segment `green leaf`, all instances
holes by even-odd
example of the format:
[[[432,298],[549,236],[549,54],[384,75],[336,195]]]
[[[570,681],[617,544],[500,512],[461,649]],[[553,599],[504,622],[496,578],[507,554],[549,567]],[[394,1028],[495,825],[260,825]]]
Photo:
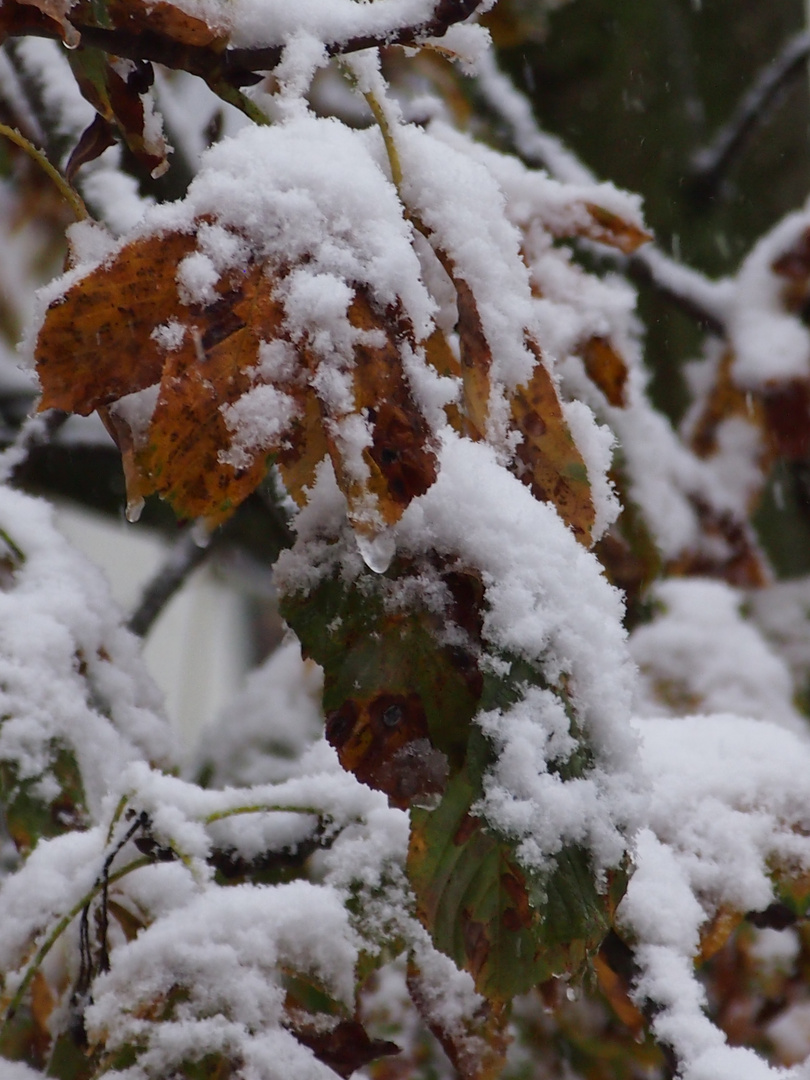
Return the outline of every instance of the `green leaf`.
[[[483,590],[477,577],[472,573],[401,562],[385,576],[365,573],[349,583],[337,575],[324,579],[308,594],[297,593],[282,599],[281,613],[298,636],[305,654],[318,662],[325,671],[324,706],[327,717],[327,737],[337,750],[344,767],[370,786],[386,792],[394,805],[407,807],[414,798],[425,799],[443,790],[445,778],[463,766],[471,723],[483,683],[475,660],[473,635],[466,628],[477,619]],[[448,609],[440,613],[418,602],[427,574],[445,593]],[[408,606],[399,600],[408,590]],[[445,644],[453,628],[453,645]]]
[[[474,977],[477,990],[491,1000],[507,1000],[558,974],[578,974],[610,928],[612,915],[624,888],[624,875],[617,874],[604,895],[597,887],[586,850],[568,846],[554,859],[553,868],[545,875],[526,873],[517,862],[511,842],[495,833],[472,809],[480,794],[480,785],[472,780],[465,769],[452,780],[443,799],[436,811],[412,810],[408,873],[417,901],[417,914],[430,933],[435,945]]]

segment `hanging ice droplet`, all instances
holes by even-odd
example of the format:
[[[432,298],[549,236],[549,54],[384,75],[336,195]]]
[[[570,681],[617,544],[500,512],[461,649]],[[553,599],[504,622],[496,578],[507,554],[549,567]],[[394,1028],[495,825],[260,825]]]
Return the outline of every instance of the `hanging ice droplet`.
[[[387,530],[372,537],[357,534],[357,540],[358,548],[363,559],[369,569],[376,573],[384,573],[389,567],[396,552],[396,541],[393,530]]]
[[[81,34],[69,23],[63,23],[64,34],[63,43],[64,47],[72,51],[78,48],[81,43]]]
[[[144,505],[144,499],[142,497],[128,501],[126,507],[125,513],[127,521],[131,523],[136,523],[140,518]]]

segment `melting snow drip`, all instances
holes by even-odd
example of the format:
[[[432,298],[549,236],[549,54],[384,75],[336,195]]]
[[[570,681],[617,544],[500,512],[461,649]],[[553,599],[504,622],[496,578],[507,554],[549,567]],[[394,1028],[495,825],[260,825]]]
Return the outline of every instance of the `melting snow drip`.
[[[365,563],[373,572],[381,574],[387,571],[396,552],[396,539],[393,530],[389,529],[369,538],[356,533],[356,539],[359,551]]]

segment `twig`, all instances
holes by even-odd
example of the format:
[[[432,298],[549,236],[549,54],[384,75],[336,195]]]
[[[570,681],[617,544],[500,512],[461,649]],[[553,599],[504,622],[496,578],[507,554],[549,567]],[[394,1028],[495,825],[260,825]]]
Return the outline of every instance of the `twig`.
[[[81,197],[68,182],[51,163],[42,151],[38,149],[18,131],[0,122],[0,134],[23,150],[40,168],[48,176],[71,207],[77,220],[88,220],[90,215]]]
[[[39,949],[30,963],[7,1009],[3,1023],[0,1027],[0,1040],[6,1036],[9,1024],[13,1019],[31,982],[47,955],[75,917],[81,913],[86,905],[98,896],[104,886],[98,878],[92,887],[56,924]],[[135,860],[109,876],[106,882],[107,887],[131,873],[152,863],[152,858],[145,856]]]
[[[49,443],[68,419],[69,413],[55,409],[50,409],[40,413],[36,413],[25,420],[12,443],[0,454],[0,483],[13,482],[16,471],[26,462],[30,453],[35,447]]]
[[[810,32],[803,31],[791,38],[776,58],[762,70],[741,100],[728,122],[722,126],[710,144],[692,155],[690,169],[694,190],[702,198],[708,198],[715,194],[735,157],[739,155],[752,131],[764,120],[778,95],[792,79],[802,74],[807,59],[810,54]]]
[[[216,541],[212,538],[207,545],[199,545],[191,534],[187,532],[182,535],[172,547],[166,560],[145,587],[139,602],[128,621],[127,626],[132,632],[142,637],[146,635],[169,601],[181,587],[190,575],[208,556]]]
[[[213,87],[224,81],[234,86],[251,85],[257,81],[255,73],[273,70],[283,57],[284,44],[266,47],[221,49],[222,41],[216,41],[210,46],[195,46],[183,44],[155,29],[110,28],[98,25],[77,22],[72,24],[81,36],[82,45],[95,47],[118,57],[156,62],[170,68],[187,71],[204,79]],[[399,25],[394,15],[389,25],[381,25],[372,33],[325,42],[326,53],[331,56],[346,55],[368,48],[389,45],[418,46],[424,39],[442,36],[451,26],[468,18],[480,4],[482,0],[437,0],[430,18],[416,25]],[[58,37],[56,25],[32,25],[26,32],[37,36]]]

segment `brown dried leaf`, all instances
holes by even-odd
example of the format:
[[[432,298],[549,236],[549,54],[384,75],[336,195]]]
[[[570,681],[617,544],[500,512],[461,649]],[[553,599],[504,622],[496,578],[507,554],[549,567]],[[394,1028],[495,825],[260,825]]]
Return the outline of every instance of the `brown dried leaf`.
[[[65,176],[69,183],[72,183],[77,171],[85,164],[98,158],[109,146],[114,145],[115,140],[110,123],[101,115],[97,113],[94,119],[82,134],[78,142],[71,153],[65,168]]]
[[[604,394],[609,404],[615,407],[625,407],[626,403],[625,390],[628,377],[628,370],[624,359],[608,339],[600,336],[592,336],[579,347],[579,354],[582,358],[588,376]]]
[[[760,393],[769,446],[776,456],[789,460],[801,460],[810,456],[810,381],[797,379],[767,387]]]
[[[318,465],[329,452],[329,448],[320,404],[314,392],[305,395],[301,414],[292,421],[286,444],[280,447],[277,462],[285,488],[300,508],[305,506],[307,501],[306,489],[313,487]]]
[[[510,1040],[508,1029],[509,1013],[503,1002],[486,1000],[473,1016],[455,1019],[451,1025],[435,1007],[430,989],[425,987],[418,966],[410,958],[407,973],[407,984],[410,996],[420,1016],[433,1035],[437,1038],[461,1080],[496,1080],[502,1073]]]
[[[717,451],[717,431],[722,422],[732,417],[741,417],[761,430],[765,428],[766,418],[759,397],[740,388],[733,380],[734,353],[730,349],[725,351],[719,363],[714,384],[704,403],[702,410],[693,428],[691,442],[696,453],[703,457],[708,457]],[[767,474],[769,462],[763,461],[762,467],[763,473]]]
[[[459,339],[466,433],[473,439],[485,439],[489,410],[489,401],[491,389],[490,373],[492,354],[484,333],[473,292],[463,279],[453,277],[457,293],[458,317],[457,328]]]
[[[380,1057],[399,1054],[401,1048],[396,1044],[386,1040],[371,1039],[362,1024],[355,1020],[342,1020],[331,1030],[315,1029],[295,1029],[294,1033],[297,1039],[312,1050],[315,1056],[341,1077],[348,1078],[359,1069]]]
[[[344,456],[339,426],[344,417],[333,415],[327,403],[324,407],[326,439],[338,481],[347,498],[350,520],[357,531],[370,536],[398,521],[412,499],[424,493],[437,478],[437,460],[426,421],[414,401],[404,373],[398,341],[409,334],[409,329],[400,313],[379,310],[365,289],[358,288],[348,312],[350,323],[365,336],[354,347],[353,382],[356,414],[364,416],[370,430],[371,444],[363,448],[362,457],[369,476],[361,477]],[[317,361],[310,355],[309,365],[315,368]]]
[[[739,925],[743,918],[743,914],[727,907],[721,907],[714,916],[701,930],[699,957],[700,961],[706,961],[722,948]]]
[[[539,500],[552,503],[582,544],[590,545],[595,515],[585,463],[565,421],[555,387],[535,344],[529,339],[528,343],[538,358],[528,387],[518,387],[511,404],[513,421],[523,438],[516,452],[517,474]]]
[[[255,449],[250,464],[239,467],[222,458],[233,440],[222,411],[252,389],[260,342],[280,337],[284,309],[271,296],[271,285],[261,265],[255,264],[245,273],[237,272],[218,286],[223,298],[201,311],[191,310],[197,324],[189,326],[181,346],[166,357],[157,402],[144,446],[136,445],[135,462],[139,473],[149,478],[154,491],[170,502],[180,517],[203,517],[211,528],[227,519],[264,478],[268,457],[275,453],[284,434]]]
[[[203,48],[214,47],[224,48],[227,40],[223,30],[187,13],[178,5],[161,0],[152,3],[147,0],[106,0],[102,4],[95,0],[79,0],[71,10],[71,17],[76,24],[99,25],[109,28],[125,29],[133,35],[148,34],[169,39],[176,44]]]
[[[37,340],[35,356],[43,394],[38,409],[56,408],[83,415],[160,381],[165,353],[151,335],[155,328],[182,314],[175,279],[178,261],[195,248],[194,234],[174,233],[150,237],[128,244],[109,262],[101,265],[69,289],[63,298],[51,304]]]
[[[74,48],[79,44],[80,38],[79,33],[67,18],[72,5],[66,0],[5,0],[0,5],[0,42],[7,36],[37,35],[41,33],[45,36],[57,36],[69,47]]]
[[[589,202],[584,205],[591,219],[588,224],[577,230],[576,235],[584,236],[597,242],[616,248],[625,254],[630,254],[652,239],[652,235],[635,224],[604,208]]]

